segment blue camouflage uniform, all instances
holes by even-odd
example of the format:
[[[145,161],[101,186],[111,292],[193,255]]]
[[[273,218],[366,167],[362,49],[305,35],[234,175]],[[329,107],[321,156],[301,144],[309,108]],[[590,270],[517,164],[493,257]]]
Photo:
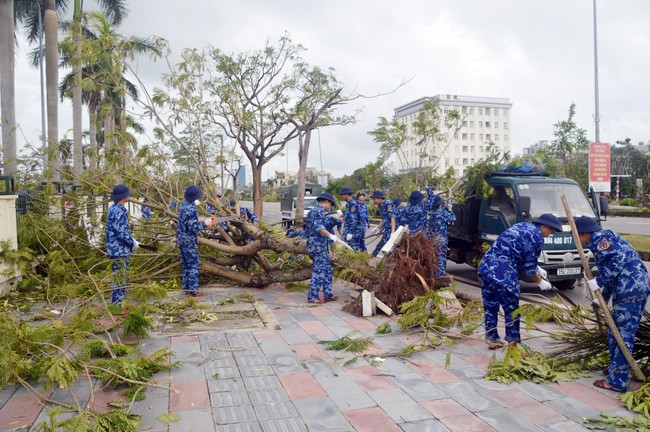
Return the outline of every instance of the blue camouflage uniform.
[[[206,228],[205,223],[198,220],[198,212],[195,203],[185,200],[181,203],[180,207],[176,239],[180,250],[180,257],[183,270],[182,282],[183,290],[188,294],[194,294],[198,293],[199,287],[199,270],[200,266],[199,259],[198,232]]]
[[[327,218],[324,208],[318,204],[308,214],[306,220],[307,246],[307,252],[311,256],[313,263],[313,269],[308,296],[308,301],[319,300],[319,293],[322,286],[325,299],[333,296],[332,290],[333,270],[329,255],[329,247],[330,239],[322,235],[320,231],[324,230],[328,219],[335,219],[333,218]]]
[[[106,235],[107,253],[109,258],[113,260],[112,267],[112,284],[111,282],[112,294],[111,299],[112,303],[120,304],[124,301],[129,278],[129,258],[135,243],[131,235],[127,211],[125,207],[115,202],[109,209],[106,221]]]
[[[151,219],[152,212],[151,207],[148,206],[143,204],[141,207],[142,216],[144,220],[148,221],[152,220]]]
[[[361,241],[363,238],[364,232],[363,223],[361,220],[358,207],[358,202],[353,197],[346,203],[346,210],[344,214],[344,218],[343,235],[349,246],[350,246],[356,251],[361,251],[362,249]],[[347,238],[347,234],[352,234],[352,239],[348,241]]]
[[[428,236],[430,235],[428,229],[428,215],[433,206],[435,195],[430,188],[427,188],[427,200],[414,205],[409,204],[402,208],[403,212],[402,216],[404,225],[408,225],[409,231],[409,235],[412,236],[423,231]]]
[[[381,217],[383,222],[383,226],[381,228],[382,236],[374,251],[372,255],[377,256],[383,247],[389,239],[391,235],[391,219],[393,211],[393,204],[391,200],[384,199],[379,208]]]
[[[260,222],[260,220],[253,212],[253,211],[248,208],[244,207],[240,207],[240,217],[251,223],[252,223]]]
[[[612,300],[612,316],[621,335],[630,352],[633,352],[636,331],[643,314],[648,296],[650,292],[650,282],[647,270],[640,257],[629,242],[610,230],[601,230],[593,233],[588,246],[592,252],[600,275],[596,279],[606,301]],[[613,388],[620,391],[626,391],[629,372],[629,366],[623,354],[610,331],[608,337],[610,360],[606,382]]]
[[[456,219],[454,212],[449,210],[443,205],[441,208],[435,209],[430,213],[430,227],[431,233],[438,236],[440,243],[440,249],[438,255],[438,266],[439,270],[437,276],[444,276],[446,273],[446,268],[448,248],[448,234],[447,227],[453,223]]]
[[[369,225],[369,215],[367,206],[364,201],[364,203],[357,201],[358,207],[360,226],[360,246],[362,251],[366,252],[367,250],[365,239],[366,232]]]
[[[342,221],[338,216],[334,215],[328,215],[325,219],[324,226],[326,230],[332,234],[335,234],[335,229],[340,230],[342,226],[343,222]]]
[[[520,326],[519,315],[515,318],[511,315],[519,306],[520,287],[519,276],[524,272],[528,277],[536,273],[538,259],[544,243],[541,228],[535,224],[527,222],[522,222],[514,225],[502,233],[486,253],[481,262],[478,272],[481,282],[485,318],[486,340],[494,342],[501,340],[497,329],[499,307],[503,307],[506,324],[506,341],[520,343]]]
[[[406,206],[401,206],[403,207],[398,207],[394,208],[391,214],[391,217],[395,219],[396,230],[399,226],[405,226],[406,224],[405,213]]]

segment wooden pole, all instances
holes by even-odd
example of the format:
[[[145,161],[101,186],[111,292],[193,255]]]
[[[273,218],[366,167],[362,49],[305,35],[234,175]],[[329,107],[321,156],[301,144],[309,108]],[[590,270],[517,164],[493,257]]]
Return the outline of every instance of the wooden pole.
[[[629,365],[634,377],[640,381],[645,382],[645,377],[632,355],[627,346],[624,342],[608,308],[607,304],[600,290],[596,290],[594,294],[598,300],[604,317],[611,332]],[[590,269],[588,261],[584,252],[576,226],[570,210],[567,198],[564,194],[561,198],[573,236],[579,254],[584,268],[587,279],[592,280],[593,276]]]

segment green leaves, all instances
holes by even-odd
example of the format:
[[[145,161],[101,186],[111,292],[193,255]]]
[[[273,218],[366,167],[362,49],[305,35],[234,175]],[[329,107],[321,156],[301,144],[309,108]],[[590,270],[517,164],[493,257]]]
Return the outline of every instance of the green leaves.
[[[57,384],[61,388],[69,388],[76,380],[79,376],[82,370],[81,362],[69,360],[65,355],[60,357],[52,357],[44,361],[43,367],[46,378],[46,384],[53,388],[53,384]]]
[[[354,338],[350,337],[357,332],[352,332],[339,339],[328,341],[329,340],[320,341],[317,343],[324,345],[327,350],[342,351],[352,352],[354,353],[363,351],[367,348],[372,344],[372,339],[368,338]]]
[[[121,325],[125,336],[132,335],[143,338],[148,336],[148,332],[153,329],[151,318],[146,315],[144,308],[136,308],[130,310],[127,317],[123,321]]]

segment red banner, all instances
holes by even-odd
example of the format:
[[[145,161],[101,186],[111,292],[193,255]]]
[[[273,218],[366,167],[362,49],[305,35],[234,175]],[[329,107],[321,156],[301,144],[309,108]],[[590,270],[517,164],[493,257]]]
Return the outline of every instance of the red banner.
[[[610,173],[610,143],[591,142],[590,144],[589,161],[589,185],[597,192],[611,192]]]

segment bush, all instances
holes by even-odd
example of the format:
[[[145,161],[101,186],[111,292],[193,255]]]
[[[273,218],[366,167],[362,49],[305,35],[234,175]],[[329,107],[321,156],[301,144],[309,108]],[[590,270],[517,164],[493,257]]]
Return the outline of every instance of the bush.
[[[623,206],[628,206],[633,207],[637,206],[637,201],[632,198],[625,198],[620,201],[620,205]]]

